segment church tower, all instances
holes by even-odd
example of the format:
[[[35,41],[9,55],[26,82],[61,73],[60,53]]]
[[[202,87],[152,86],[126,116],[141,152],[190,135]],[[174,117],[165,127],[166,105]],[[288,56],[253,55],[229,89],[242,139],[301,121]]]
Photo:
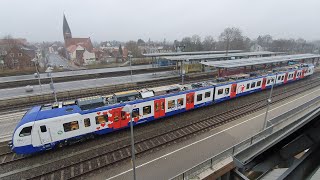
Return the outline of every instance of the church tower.
[[[66,40],[67,39],[72,38],[72,34],[67,21],[65,16],[63,13],[63,34],[65,42]]]

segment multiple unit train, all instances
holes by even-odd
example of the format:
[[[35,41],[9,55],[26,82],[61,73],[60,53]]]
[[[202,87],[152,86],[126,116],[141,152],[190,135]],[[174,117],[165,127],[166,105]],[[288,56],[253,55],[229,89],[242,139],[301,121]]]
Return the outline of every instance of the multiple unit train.
[[[64,145],[77,140],[93,136],[93,135],[110,133],[130,125],[130,117],[134,121],[134,125],[160,119],[165,117],[228,100],[234,98],[263,90],[271,87],[273,83],[276,85],[286,84],[304,78],[313,74],[314,70],[314,65],[302,64],[298,66],[281,69],[270,73],[260,74],[253,76],[241,75],[233,76],[229,80],[222,82],[216,80],[192,84],[164,86],[148,89],[118,93],[106,96],[97,96],[88,98],[84,98],[66,102],[61,102],[40,106],[35,106],[28,111],[17,125],[12,136],[12,141],[10,145],[13,151],[19,154],[29,154],[50,149],[59,145]],[[126,105],[132,106],[132,117],[121,109]]]

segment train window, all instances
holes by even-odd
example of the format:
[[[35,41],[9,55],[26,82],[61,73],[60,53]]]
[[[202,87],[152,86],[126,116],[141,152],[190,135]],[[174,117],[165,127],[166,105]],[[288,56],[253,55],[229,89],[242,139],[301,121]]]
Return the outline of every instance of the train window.
[[[118,113],[115,113],[114,116],[114,122],[117,122],[119,120],[119,116]]]
[[[218,95],[223,94],[223,89],[219,89],[218,91]]]
[[[261,85],[261,81],[258,81],[257,84],[257,86],[260,86]]]
[[[19,134],[20,137],[28,136],[31,135],[32,126],[27,127],[23,128]]]
[[[270,84],[270,79],[268,79],[267,82],[267,84]]]
[[[73,110],[73,108],[68,108],[67,107],[66,112],[72,112]]]
[[[132,118],[135,118],[140,116],[139,112],[139,108],[136,108],[132,110]]]
[[[197,102],[202,101],[202,94],[198,94],[197,97]]]
[[[73,131],[79,129],[79,126],[78,121],[74,121],[66,123],[63,124],[64,129],[64,133],[65,132]]]
[[[144,106],[143,109],[143,115],[147,115],[151,113],[151,106],[150,105],[148,106]]]
[[[278,76],[278,80],[282,79],[281,78],[281,76]]]
[[[108,120],[108,116],[106,115],[99,115],[101,116],[97,116],[95,117],[96,123],[97,124],[102,124],[107,122]]]
[[[169,101],[168,102],[168,109],[175,108],[175,100],[171,100]]]
[[[126,120],[126,112],[122,111],[121,112],[121,118],[122,120]]]
[[[249,89],[250,87],[250,83],[248,83],[246,89]]]
[[[210,97],[211,93],[210,91],[206,92],[205,93],[205,98],[206,98]]]
[[[225,91],[225,95],[228,95],[229,93],[229,88],[226,88]]]
[[[165,103],[163,102],[161,102],[161,110],[164,110],[165,108]]]
[[[284,80],[284,76],[282,76],[281,80]]]
[[[158,112],[159,110],[159,103],[157,101],[155,104],[155,112]]]
[[[45,125],[44,125],[40,126],[41,133],[42,132],[47,132],[47,129]]]
[[[91,125],[90,118],[85,118],[84,121],[84,126],[86,127],[90,127]]]
[[[177,98],[177,102],[179,106],[183,106],[184,100],[183,98],[179,98],[178,100]]]
[[[256,82],[252,82],[251,84],[251,88],[254,88],[256,86]]]

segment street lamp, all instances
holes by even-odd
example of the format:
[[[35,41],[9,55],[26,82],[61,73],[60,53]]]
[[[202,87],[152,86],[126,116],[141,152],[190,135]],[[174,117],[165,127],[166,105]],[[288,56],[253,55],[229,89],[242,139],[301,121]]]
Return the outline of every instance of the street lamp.
[[[52,67],[48,67],[45,72],[49,75],[47,76],[50,76],[51,80],[50,87],[53,91],[55,100],[55,102],[57,102],[57,98],[54,86],[51,71],[52,73],[53,68]]]
[[[275,80],[272,76],[271,82],[272,82],[271,90],[269,96],[269,98],[267,100],[267,108],[266,110],[264,122],[263,129],[264,131],[267,127],[267,119],[268,113],[270,106],[270,105],[272,101],[272,96],[274,85]]]
[[[131,78],[131,82],[132,80],[132,57],[133,57],[131,53],[131,51],[129,51],[128,54],[129,59],[130,63],[130,68]]]
[[[36,70],[36,73],[35,78],[38,78],[38,80],[40,88],[41,93],[42,93],[42,89],[41,80],[39,79],[41,79],[39,71],[37,67],[38,59],[39,58],[35,58],[30,61],[34,62]]]
[[[132,157],[131,161],[132,159],[133,173],[133,179],[136,180],[135,164],[135,153],[134,142],[133,127],[132,112],[132,105],[127,104],[127,105],[124,106],[122,110],[125,112],[130,114],[130,121],[131,137],[131,141],[132,153]]]

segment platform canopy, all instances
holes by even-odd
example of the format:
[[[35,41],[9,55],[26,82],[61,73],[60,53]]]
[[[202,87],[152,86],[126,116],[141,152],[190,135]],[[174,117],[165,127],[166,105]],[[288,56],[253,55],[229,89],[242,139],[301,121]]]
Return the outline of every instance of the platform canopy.
[[[166,59],[174,61],[182,61],[199,60],[216,60],[224,58],[228,58],[229,59],[233,57],[236,58],[242,58],[254,56],[268,56],[284,54],[283,52],[276,52],[264,51],[261,51],[257,52],[251,52],[233,53],[227,55],[225,54],[216,54],[198,55],[193,55],[175,56],[171,56],[165,57]]]
[[[224,54],[227,52],[225,51],[196,51],[192,52],[176,52],[160,53],[155,53],[143,54],[143,56],[148,57],[156,57],[171,56],[175,56],[192,55],[196,55],[213,54]],[[238,53],[243,52],[243,50],[229,50],[228,53]]]
[[[254,65],[258,65],[275,63],[292,61],[296,61],[305,59],[318,58],[320,57],[320,55],[312,54],[297,54],[295,55],[274,56],[270,57],[250,58],[244,59],[229,60],[219,61],[201,62],[201,64],[202,64],[219,68],[231,68],[249,66]]]

